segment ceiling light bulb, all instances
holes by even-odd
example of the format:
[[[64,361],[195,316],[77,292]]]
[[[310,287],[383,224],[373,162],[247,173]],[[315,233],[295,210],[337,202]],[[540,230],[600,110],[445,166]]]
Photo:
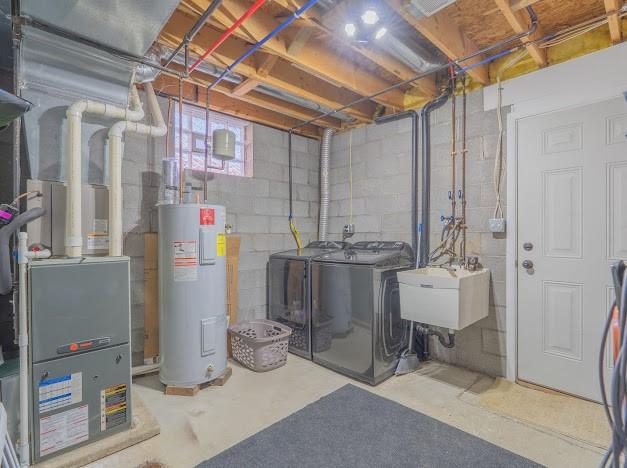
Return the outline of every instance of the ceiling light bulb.
[[[375,39],[378,40],[380,39],[386,34],[387,30],[385,27],[382,27],[378,29],[375,35]]]
[[[355,35],[356,31],[356,26],[352,23],[347,23],[344,29],[347,36],[352,37]]]
[[[368,9],[362,14],[361,18],[364,23],[369,25],[373,25],[377,23],[379,19],[379,17],[376,11],[372,9]]]

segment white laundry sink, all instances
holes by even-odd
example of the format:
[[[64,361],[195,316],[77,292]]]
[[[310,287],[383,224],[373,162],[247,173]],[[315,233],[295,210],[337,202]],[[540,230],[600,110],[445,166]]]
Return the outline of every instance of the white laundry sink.
[[[398,273],[398,277],[400,292],[401,314],[403,319],[451,329],[459,330],[487,316],[489,311],[489,269],[482,269],[474,271],[458,268],[450,270],[439,267],[427,267],[418,269],[403,271]]]

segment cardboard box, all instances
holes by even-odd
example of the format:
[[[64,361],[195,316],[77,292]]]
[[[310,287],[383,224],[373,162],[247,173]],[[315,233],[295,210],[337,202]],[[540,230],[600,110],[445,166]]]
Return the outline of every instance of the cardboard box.
[[[227,312],[229,319],[229,324],[237,323],[238,301],[238,265],[241,240],[240,236],[236,235],[227,235],[227,253],[226,257],[227,273]],[[232,357],[230,335],[228,338],[228,353],[229,357]]]

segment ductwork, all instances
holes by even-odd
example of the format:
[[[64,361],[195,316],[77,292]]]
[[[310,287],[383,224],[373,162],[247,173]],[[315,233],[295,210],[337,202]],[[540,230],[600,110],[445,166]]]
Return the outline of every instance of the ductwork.
[[[318,231],[319,235],[319,240],[326,241],[328,232],[329,202],[329,175],[330,149],[333,132],[331,128],[324,129],[321,141],[320,160],[320,199],[319,222],[319,227]]]
[[[122,166],[123,146],[122,139],[125,132],[129,132],[156,137],[167,135],[167,126],[164,120],[151,83],[144,84],[149,109],[154,125],[141,124],[129,119],[115,123],[108,132],[109,146],[110,179],[109,200],[109,235],[110,239],[109,256],[121,256],[123,244],[123,231],[122,214],[123,210],[122,189]]]

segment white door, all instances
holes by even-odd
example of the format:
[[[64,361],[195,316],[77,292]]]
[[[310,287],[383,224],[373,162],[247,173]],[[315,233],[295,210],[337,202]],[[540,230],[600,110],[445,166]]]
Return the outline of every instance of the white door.
[[[517,350],[519,379],[595,400],[600,400],[597,366],[602,327],[614,294],[609,267],[616,259],[627,259],[627,102],[622,98],[572,109],[517,120],[518,208],[518,327]]]

